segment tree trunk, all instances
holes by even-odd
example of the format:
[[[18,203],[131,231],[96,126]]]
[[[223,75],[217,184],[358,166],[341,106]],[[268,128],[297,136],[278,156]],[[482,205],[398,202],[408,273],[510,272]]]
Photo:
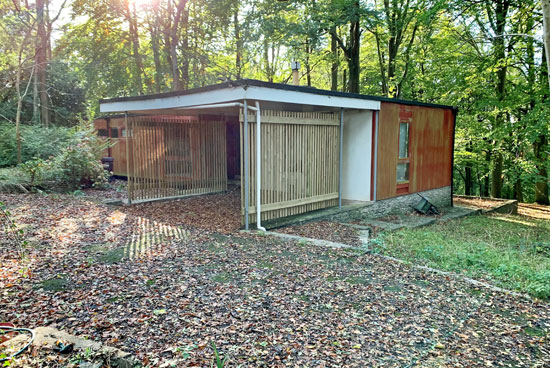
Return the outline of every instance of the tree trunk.
[[[351,25],[350,32],[351,44],[349,50],[348,66],[349,72],[349,92],[354,93],[359,93],[360,89],[360,39],[361,35],[359,18]],[[359,2],[356,3],[357,8],[359,8]]]
[[[339,58],[337,42],[336,38],[332,35],[331,36],[331,52],[333,60],[332,62],[331,71],[331,90],[333,91],[337,91],[338,89],[338,62]],[[336,33],[336,29],[334,29],[332,33]]]
[[[170,52],[171,70],[173,81],[172,89],[175,91],[181,89],[181,83],[178,62],[177,52],[176,48],[179,42],[178,31],[179,25],[181,20],[181,16],[187,2],[187,0],[179,0],[178,4],[176,7],[176,12],[172,26],[170,34]],[[187,59],[187,55],[185,58]]]
[[[486,172],[484,179],[484,183],[482,196],[485,197],[489,197],[489,193],[490,181],[489,172]],[[490,165],[492,153],[488,150],[486,153],[485,158],[487,165]]]
[[[309,37],[306,38],[306,43],[305,47],[306,55],[305,63],[306,71],[306,76],[307,86],[311,87],[311,68],[310,61],[311,47]]]
[[[47,128],[50,124],[50,117],[47,90],[47,45],[45,23],[44,15],[45,5],[44,0],[36,0],[37,22],[37,41],[38,47],[36,51],[36,69],[38,85],[38,91],[40,102],[40,113],[42,125]]]
[[[542,0],[543,18],[543,40],[545,51],[547,71],[550,76],[550,0]],[[550,88],[550,77],[548,81]]]
[[[22,164],[21,149],[20,122],[21,118],[22,102],[23,98],[20,92],[20,65],[17,73],[16,80],[16,90],[18,99],[17,100],[16,123],[16,141],[17,159],[17,163]]]
[[[182,23],[184,26],[182,43],[183,57],[181,70],[182,88],[188,90],[190,82],[189,69],[190,64],[189,61],[190,60],[189,53],[190,55],[189,48],[189,31],[188,27],[189,19],[189,10],[184,8],[183,12]]]
[[[238,17],[239,13],[239,2],[236,2],[235,8],[233,16],[234,28],[235,41],[236,51],[235,60],[236,78],[237,80],[241,79],[242,71],[242,51],[243,47],[240,32],[240,25]]]
[[[465,179],[464,177],[465,185],[465,195],[472,195],[473,180],[472,177],[472,168],[470,163],[467,163],[465,169]],[[472,143],[473,142],[469,141],[466,147],[466,151],[468,152],[472,152]]]
[[[133,3],[133,9],[131,9],[129,1],[126,1],[126,13],[127,19],[129,26],[129,33],[130,39],[132,46],[133,54],[136,70],[134,76],[134,81],[137,91],[140,95],[143,94],[143,79],[142,81],[143,68],[142,57],[139,49],[140,49],[136,10],[135,3]]]
[[[32,119],[33,123],[40,123],[40,119],[39,106],[40,108],[39,96],[38,89],[39,91],[37,73],[35,73],[33,79],[33,112]]]
[[[503,101],[505,97],[506,87],[507,66],[502,64],[505,62],[506,55],[505,40],[503,36],[506,30],[506,22],[509,6],[509,0],[500,0],[496,2],[495,14],[496,22],[494,30],[497,36],[494,41],[495,65],[499,65],[496,73],[497,81],[496,90],[498,101]],[[501,151],[497,150],[494,154],[494,162],[492,174],[491,195],[496,198],[502,197],[502,183],[503,159]],[[495,128],[497,130],[505,124],[507,117],[507,113],[501,112],[496,115]]]
[[[158,3],[153,2],[153,9],[152,20],[150,20],[149,28],[151,40],[151,46],[153,54],[153,58],[155,67],[155,91],[160,94],[161,91],[161,86],[163,83],[163,73],[161,60],[160,55],[160,38],[159,34],[160,26],[160,18],[159,14]]]
[[[548,176],[547,167],[548,161],[548,156],[547,152],[548,148],[548,143],[546,135],[540,135],[533,145],[538,171],[538,174],[540,179],[536,182],[535,187],[535,202],[545,205],[549,205],[550,203],[549,197]]]

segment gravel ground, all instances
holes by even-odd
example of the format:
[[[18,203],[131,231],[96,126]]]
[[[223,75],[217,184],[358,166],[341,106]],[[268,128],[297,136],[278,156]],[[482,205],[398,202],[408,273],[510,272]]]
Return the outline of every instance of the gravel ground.
[[[138,210],[105,206],[81,197],[58,195],[0,195],[0,200],[6,202],[29,239],[28,258],[22,262],[12,249],[3,249],[0,255],[0,320],[31,327],[51,325],[76,335],[88,337],[133,353],[149,366],[209,366],[213,358],[212,342],[229,360],[228,366],[273,367],[295,366],[310,367],[488,367],[550,367],[550,309],[548,303],[524,299],[473,287],[459,280],[416,269],[372,255],[352,250],[334,250],[263,236],[231,232],[224,227],[225,235],[195,219],[218,215],[215,206],[198,207],[186,220],[178,218],[184,211],[169,214],[157,213],[169,207],[145,205]],[[60,366],[57,361],[24,364],[20,366]]]

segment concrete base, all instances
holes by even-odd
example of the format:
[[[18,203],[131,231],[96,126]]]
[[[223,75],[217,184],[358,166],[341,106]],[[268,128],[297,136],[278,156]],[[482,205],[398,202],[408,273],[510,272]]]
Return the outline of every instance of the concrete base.
[[[452,206],[452,199],[451,186],[446,186],[448,187],[439,188],[417,193],[410,194],[381,200],[375,202],[370,206],[365,208],[362,212],[364,217],[375,218],[393,214],[398,214],[407,213],[413,211],[413,206],[417,205],[421,198],[419,194],[424,197],[434,205],[437,207],[448,207]]]
[[[476,199],[485,200],[499,203],[491,209],[482,209],[482,213],[491,213],[514,214],[518,214],[518,200],[513,200],[494,198],[479,197],[475,196],[457,195],[453,196],[457,198],[470,199]]]

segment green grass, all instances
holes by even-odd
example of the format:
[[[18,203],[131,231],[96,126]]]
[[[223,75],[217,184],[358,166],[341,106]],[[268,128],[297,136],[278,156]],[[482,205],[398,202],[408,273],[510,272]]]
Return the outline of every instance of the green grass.
[[[401,230],[382,234],[374,244],[374,250],[386,254],[415,263],[464,274],[472,277],[485,278],[502,287],[528,293],[533,296],[544,299],[550,299],[550,221],[539,220],[521,216],[505,215],[483,216],[479,215],[422,228]]]

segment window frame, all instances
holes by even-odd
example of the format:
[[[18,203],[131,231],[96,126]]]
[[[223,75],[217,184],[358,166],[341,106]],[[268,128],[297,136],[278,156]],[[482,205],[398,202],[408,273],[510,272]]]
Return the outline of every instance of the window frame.
[[[410,181],[410,176],[411,172],[410,170],[411,166],[410,162],[411,152],[410,146],[411,136],[411,121],[399,120],[399,125],[397,141],[397,157],[396,174],[396,178],[397,190],[398,194],[408,193],[408,189]],[[400,157],[401,151],[400,147],[401,141],[401,124],[407,124],[406,149],[406,153],[407,157]],[[408,176],[407,180],[398,180],[397,176],[397,172],[399,164],[408,164]]]

